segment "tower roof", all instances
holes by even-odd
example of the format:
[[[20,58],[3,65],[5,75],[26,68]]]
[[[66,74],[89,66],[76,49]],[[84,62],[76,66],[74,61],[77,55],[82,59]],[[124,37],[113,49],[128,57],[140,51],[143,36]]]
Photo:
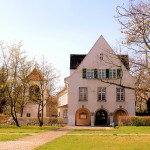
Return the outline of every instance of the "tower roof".
[[[32,72],[28,75],[28,80],[37,81],[41,81],[46,80],[46,79],[42,77],[42,75],[38,69],[34,68]]]

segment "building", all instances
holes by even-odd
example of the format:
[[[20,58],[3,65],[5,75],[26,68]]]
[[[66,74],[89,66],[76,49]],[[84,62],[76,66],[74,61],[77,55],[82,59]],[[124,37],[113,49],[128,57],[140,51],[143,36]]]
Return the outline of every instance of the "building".
[[[131,88],[133,88],[136,81],[129,72],[129,64],[128,55],[116,55],[105,39],[101,36],[96,42],[87,55],[73,54],[70,55],[70,77],[65,78],[65,82],[66,86],[62,91],[58,93],[58,112],[59,116],[64,118],[64,122],[71,126],[78,125],[87,125],[91,126],[108,125],[114,121],[118,123],[118,117],[124,115],[135,115],[135,91]],[[131,87],[130,89],[124,87]]]
[[[34,68],[32,72],[29,74],[28,78],[29,82],[28,87],[26,93],[26,99],[23,111],[23,117],[37,117],[38,113],[38,103],[31,101],[31,96],[32,92],[31,94],[32,88],[39,96],[41,84],[43,84],[45,81],[46,83],[46,79],[42,78],[40,73],[41,72],[37,70],[39,69]],[[45,105],[44,108],[43,113],[44,117],[57,117],[57,100],[55,96],[50,96],[48,91],[49,90],[45,88],[44,91],[44,100],[45,98],[44,105]],[[44,82],[42,83],[41,82],[42,82]]]

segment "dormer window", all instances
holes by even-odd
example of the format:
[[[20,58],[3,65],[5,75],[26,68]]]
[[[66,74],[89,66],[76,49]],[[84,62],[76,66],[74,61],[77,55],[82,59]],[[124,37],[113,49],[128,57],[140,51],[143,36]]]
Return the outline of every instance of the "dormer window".
[[[103,53],[100,53],[100,60],[103,60]]]

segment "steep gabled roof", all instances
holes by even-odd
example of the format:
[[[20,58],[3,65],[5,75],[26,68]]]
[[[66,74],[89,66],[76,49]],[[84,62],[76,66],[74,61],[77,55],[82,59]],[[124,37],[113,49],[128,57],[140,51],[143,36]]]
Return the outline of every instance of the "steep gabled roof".
[[[79,55],[81,54],[71,54],[70,57],[70,69],[76,69],[80,64],[85,57],[87,55],[83,54]],[[118,57],[124,65],[125,66],[128,71],[129,69],[129,60],[128,55],[117,55]]]
[[[129,64],[129,59],[128,55],[117,55],[126,68],[128,71],[130,69]]]
[[[82,55],[78,54],[71,54],[70,57],[70,69],[76,69],[85,57],[87,55],[85,54],[80,54]]]
[[[41,71],[38,71],[35,67],[32,72],[28,75],[28,80],[37,81],[42,81],[47,80],[43,78],[40,72]]]

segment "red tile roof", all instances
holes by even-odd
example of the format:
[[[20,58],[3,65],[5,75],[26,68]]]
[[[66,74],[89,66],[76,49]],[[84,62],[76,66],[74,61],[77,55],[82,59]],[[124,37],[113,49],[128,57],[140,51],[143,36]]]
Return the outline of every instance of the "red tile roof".
[[[28,75],[28,80],[37,81],[42,81],[47,79],[43,78],[40,72],[40,71],[35,68],[34,68],[32,72]]]

